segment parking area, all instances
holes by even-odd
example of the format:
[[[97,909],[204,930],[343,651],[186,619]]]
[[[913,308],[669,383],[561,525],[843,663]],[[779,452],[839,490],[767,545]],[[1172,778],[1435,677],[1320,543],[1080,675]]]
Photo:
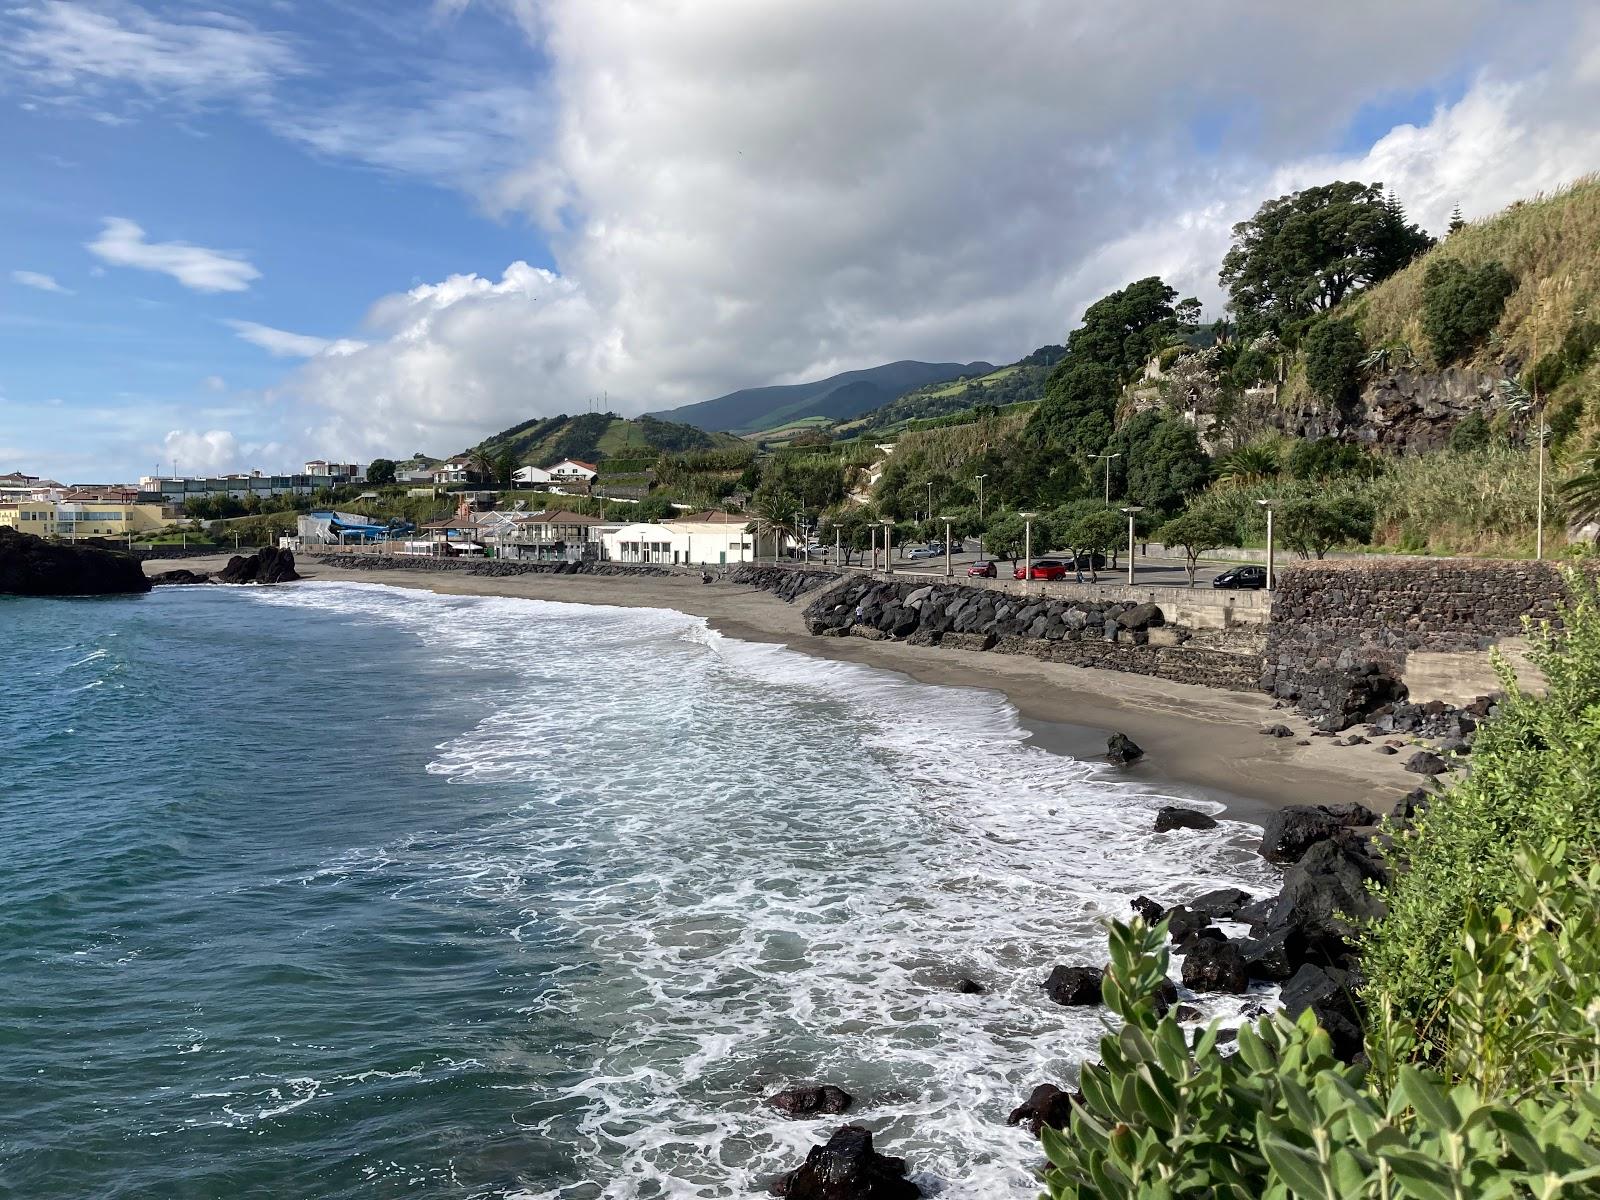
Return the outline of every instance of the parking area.
[[[1135,555],[1134,583],[1151,586],[1184,587],[1189,583],[1185,562],[1180,558]],[[944,555],[913,560],[903,555],[917,547],[896,548],[890,570],[896,574],[943,576],[945,563]],[[966,577],[969,565],[981,560],[974,541],[951,551],[951,569],[957,579]],[[1211,587],[1215,577],[1240,564],[1220,561],[1202,561],[1197,569],[1195,583],[1196,587]],[[1097,572],[1103,581],[1122,583],[1126,581],[1126,558],[1119,557],[1114,567],[1110,561]],[[1015,562],[1010,558],[995,559],[998,578],[1009,578],[1016,567],[1023,565],[1019,555]],[[1034,562],[1049,559],[1071,564],[1072,556],[1068,552],[1050,553],[1035,551]],[[1068,581],[1076,578],[1069,569]],[[1085,580],[1089,580],[1089,572],[1085,570]]]

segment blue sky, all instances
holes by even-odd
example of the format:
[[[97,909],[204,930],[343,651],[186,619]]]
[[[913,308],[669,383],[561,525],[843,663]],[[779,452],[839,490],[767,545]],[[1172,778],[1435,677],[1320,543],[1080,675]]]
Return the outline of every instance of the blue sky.
[[[790,3],[544,0],[244,1],[198,7],[155,0],[19,0],[0,20],[0,466],[81,481],[131,478],[152,470],[283,469],[304,457],[447,452],[526,416],[579,409],[604,390],[620,411],[641,411],[902,357],[1008,359],[1054,339],[1103,291],[1154,270],[1212,302],[1227,228],[1270,194],[1332,177],[1382,178],[1434,226],[1458,202],[1473,215],[1596,167],[1594,13],[1579,3],[1525,7],[1468,0],[1371,7],[1367,24],[1237,3],[1185,28],[1154,0],[1046,12],[1026,0],[810,0]]]

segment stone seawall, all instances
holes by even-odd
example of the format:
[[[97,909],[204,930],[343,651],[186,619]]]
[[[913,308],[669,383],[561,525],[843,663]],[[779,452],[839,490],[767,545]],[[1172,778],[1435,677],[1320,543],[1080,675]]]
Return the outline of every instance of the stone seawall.
[[[1408,691],[1413,702],[1442,701],[1458,705],[1496,689],[1487,651],[1498,645],[1519,666],[1524,618],[1538,621],[1552,618],[1566,593],[1561,571],[1550,563],[1465,560],[1394,559],[1296,564],[1281,573],[1269,627],[1262,688],[1319,719],[1327,729],[1341,729]]]
[[[658,577],[673,574],[668,568],[649,565],[595,562],[569,563],[550,563],[423,556],[387,555],[362,555],[329,553],[311,556],[316,563],[348,570],[386,570],[447,571],[483,577],[505,577],[532,574],[554,575],[563,574]]]
[[[777,566],[761,566],[746,564],[735,569],[730,576],[730,582],[756,587],[773,593],[786,602],[790,602],[824,584],[835,582],[841,578],[840,572],[831,570],[800,569]]]
[[[1160,606],[1147,603],[1030,598],[961,585],[887,581],[857,576],[834,585],[813,600],[804,613],[809,631],[818,636],[850,636],[970,650],[1029,655],[1047,661],[1148,675],[1170,680],[1233,690],[1253,690],[1261,675],[1261,634],[1244,630],[1226,636],[1212,630],[1202,642],[1194,642],[1194,631],[1167,622]]]

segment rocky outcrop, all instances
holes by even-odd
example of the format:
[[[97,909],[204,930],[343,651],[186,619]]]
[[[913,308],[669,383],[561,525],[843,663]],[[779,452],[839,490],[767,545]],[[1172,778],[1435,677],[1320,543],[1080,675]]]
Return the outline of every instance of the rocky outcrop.
[[[821,1115],[837,1115],[846,1112],[853,1104],[853,1097],[838,1087],[831,1085],[805,1085],[787,1089],[767,1098],[766,1105],[794,1118],[806,1118]]]
[[[0,527],[0,594],[31,596],[70,596],[135,594],[149,592],[151,585],[138,562],[125,554],[94,546],[50,541],[6,527]]]
[[[787,603],[827,583],[840,579],[840,572],[829,570],[813,570],[746,564],[735,569],[730,576],[730,582],[754,587],[771,592]]]
[[[1505,397],[1499,386],[1505,375],[1498,367],[1485,370],[1461,366],[1427,372],[1414,367],[1372,376],[1355,401],[1337,406],[1311,401],[1287,416],[1287,430],[1305,438],[1333,437],[1399,453],[1435,451],[1446,447],[1451,432],[1467,415],[1478,414],[1489,420],[1504,407]]]
[[[1154,833],[1164,833],[1179,829],[1204,830],[1215,828],[1217,824],[1216,819],[1208,814],[1195,810],[1177,806],[1165,806],[1158,811],[1154,824]]]
[[[206,584],[212,582],[210,572],[197,572],[186,569],[174,569],[158,573],[149,577],[153,586],[168,586]]]
[[[1298,863],[1309,848],[1316,843],[1333,837],[1345,829],[1374,824],[1378,818],[1372,811],[1359,804],[1325,806],[1291,805],[1270,813],[1264,824],[1259,850],[1263,858],[1279,864]]]
[[[1053,1001],[1061,1005],[1074,1007],[1097,1005],[1103,1001],[1103,971],[1093,967],[1056,965],[1041,985]]]
[[[792,1200],[915,1200],[923,1194],[907,1177],[904,1159],[881,1155],[874,1149],[872,1133],[862,1126],[846,1125],[836,1131],[825,1145],[813,1146],[804,1164],[777,1181],[772,1190],[774,1194]]]
[[[216,577],[216,582],[228,584],[274,584],[299,580],[292,551],[269,546],[248,556],[234,555]]]
[[[1070,1121],[1071,1110],[1074,1103],[1081,1102],[1080,1098],[1052,1084],[1040,1084],[1033,1089],[1026,1101],[1011,1111],[1006,1122],[1009,1126],[1025,1125],[1033,1136],[1038,1137],[1045,1126],[1060,1130],[1066,1129]]]
[[[1131,764],[1144,756],[1144,750],[1123,733],[1117,732],[1109,736],[1107,742],[1107,761],[1114,765],[1123,766]]]
[[[1224,992],[1236,994],[1243,993],[1248,985],[1249,977],[1240,947],[1232,941],[1200,938],[1193,942],[1182,963],[1182,980],[1185,986],[1196,992]]]

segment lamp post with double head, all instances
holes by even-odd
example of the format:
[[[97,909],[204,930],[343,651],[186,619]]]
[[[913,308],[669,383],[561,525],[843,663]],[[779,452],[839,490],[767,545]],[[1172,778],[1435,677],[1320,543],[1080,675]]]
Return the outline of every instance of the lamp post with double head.
[[[893,571],[891,554],[892,546],[892,527],[895,522],[890,518],[882,519],[883,529],[884,561],[885,570],[889,572]]]
[[[1266,590],[1273,591],[1275,584],[1274,557],[1274,517],[1273,500],[1266,498],[1256,500],[1266,513],[1266,529],[1267,549],[1266,572]]]
[[[1119,510],[1128,517],[1128,545],[1127,586],[1132,587],[1135,582],[1134,546],[1135,532],[1135,518],[1138,513],[1144,511],[1144,506],[1127,506]]]
[[[1120,456],[1120,452],[1093,455],[1089,457],[1104,460],[1104,502],[1109,507],[1109,469],[1110,461]]]

